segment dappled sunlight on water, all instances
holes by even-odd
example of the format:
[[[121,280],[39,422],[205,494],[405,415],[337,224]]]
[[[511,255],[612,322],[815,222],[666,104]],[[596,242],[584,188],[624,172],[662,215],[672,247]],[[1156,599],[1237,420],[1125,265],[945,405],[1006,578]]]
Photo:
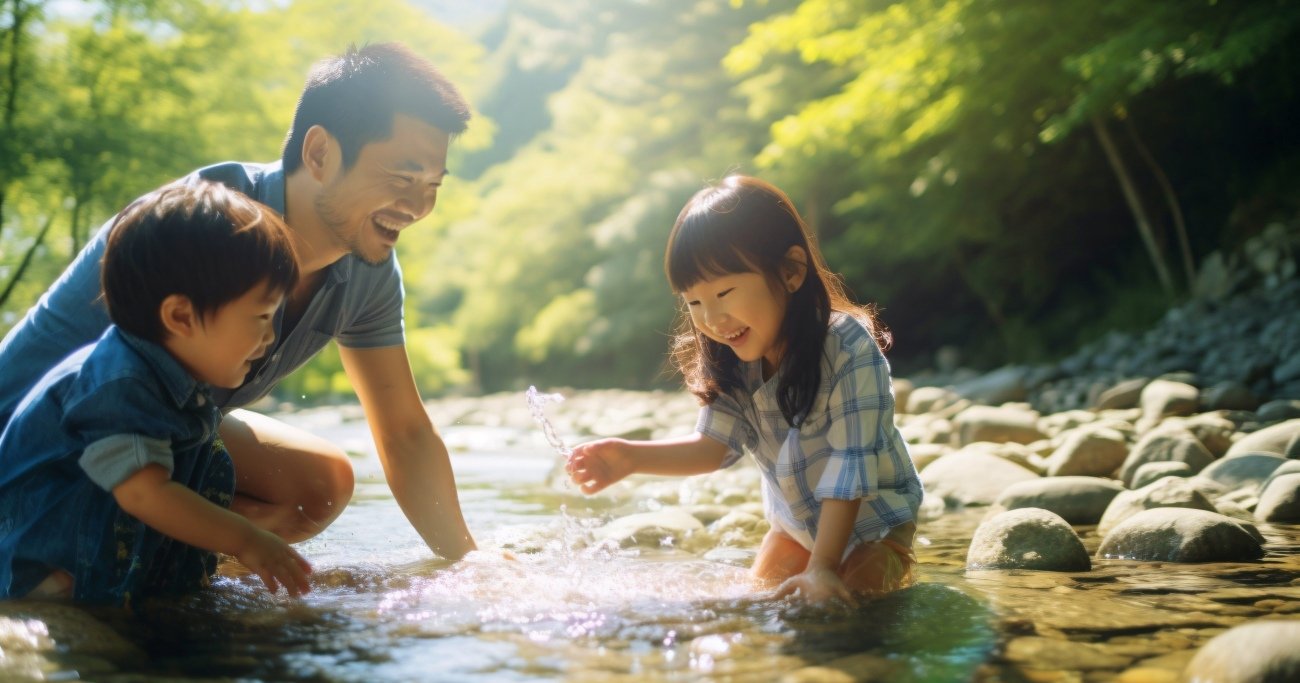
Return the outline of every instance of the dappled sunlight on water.
[[[137,678],[334,681],[729,680],[845,681],[849,680],[934,681],[1109,680],[1134,666],[1170,681],[1195,648],[1234,623],[1300,613],[1300,577],[1295,528],[1261,525],[1270,553],[1260,562],[1185,565],[1095,560],[1091,572],[964,571],[968,542],[985,511],[952,512],[920,524],[918,585],[852,608],[841,604],[810,606],[768,597],[747,581],[748,558],[764,527],[706,528],[690,533],[661,533],[627,542],[601,534],[609,521],[676,507],[707,521],[754,503],[720,504],[742,478],[714,484],[717,491],[681,480],[644,480],[591,499],[552,479],[555,457],[544,444],[504,439],[500,429],[448,433],[464,511],[481,549],[456,564],[433,557],[406,522],[389,493],[372,450],[354,456],[359,488],[353,503],[332,527],[299,547],[315,568],[312,593],[300,600],[268,594],[255,579],[228,562],[213,589],[184,599],[140,604],[136,614],[19,602],[4,604],[0,618],[0,678],[26,677],[141,680]],[[356,439],[364,424],[322,426],[340,441]],[[1086,547],[1095,552],[1098,540],[1088,527],[1080,528]]]

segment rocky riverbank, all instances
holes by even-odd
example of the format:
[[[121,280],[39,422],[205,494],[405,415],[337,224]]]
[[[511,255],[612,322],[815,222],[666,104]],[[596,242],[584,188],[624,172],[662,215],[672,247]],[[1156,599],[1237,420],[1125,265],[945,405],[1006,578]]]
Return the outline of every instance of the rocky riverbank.
[[[1300,578],[1293,575],[1300,507],[1300,280],[1296,280],[1296,236],[1272,229],[1249,243],[1242,257],[1212,259],[1203,266],[1198,299],[1170,311],[1156,327],[1142,334],[1113,334],[1050,366],[1012,366],[981,375],[964,370],[895,379],[897,420],[927,489],[921,528],[959,510],[982,507],[988,513],[970,537],[964,564],[968,572],[1019,570],[1073,573],[1076,581],[1117,562],[1140,562],[1154,568],[1196,563],[1285,562],[1284,583],[1256,596],[1267,608],[1244,614],[1218,637],[1161,654],[1157,664],[1126,668],[1126,680],[1174,680],[1177,674],[1200,680],[1293,680],[1300,672],[1300,626],[1288,619],[1300,610]],[[767,528],[759,505],[756,469],[745,466],[690,480],[633,481],[610,490],[611,506],[631,511],[591,531],[594,542],[654,546],[670,541],[708,551],[715,559],[745,564]],[[642,439],[689,432],[697,410],[692,398],[682,393],[584,392],[550,410],[558,429],[575,441],[602,435]],[[438,401],[429,408],[442,424],[473,422],[527,429],[532,419],[518,393],[477,399]],[[1246,637],[1254,646],[1245,664],[1231,648]],[[1247,678],[1231,671],[1246,664],[1254,667]]]

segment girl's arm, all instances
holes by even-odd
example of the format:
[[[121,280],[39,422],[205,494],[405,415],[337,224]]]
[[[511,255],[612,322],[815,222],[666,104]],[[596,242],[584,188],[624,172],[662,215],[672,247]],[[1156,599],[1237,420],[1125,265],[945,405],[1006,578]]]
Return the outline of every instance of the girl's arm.
[[[260,576],[270,591],[275,592],[281,583],[290,595],[298,595],[309,591],[306,575],[311,571],[309,564],[285,542],[276,535],[256,527],[245,518],[211,502],[184,486],[172,481],[165,467],[150,463],[113,488],[114,497],[124,510],[150,527],[174,539],[199,548],[234,556],[249,569]]]
[[[855,605],[852,592],[839,577],[838,570],[856,519],[861,500],[823,499],[816,537],[807,566],[803,572],[788,579],[778,588],[775,595],[779,598],[798,592],[803,598],[811,602],[820,602],[832,597],[837,597]]]
[[[584,493],[593,494],[633,473],[641,473],[674,476],[686,476],[718,470],[729,450],[727,445],[699,433],[688,436],[655,441],[630,441],[614,438],[585,443],[575,447],[566,465],[566,469],[574,483],[578,484]]]

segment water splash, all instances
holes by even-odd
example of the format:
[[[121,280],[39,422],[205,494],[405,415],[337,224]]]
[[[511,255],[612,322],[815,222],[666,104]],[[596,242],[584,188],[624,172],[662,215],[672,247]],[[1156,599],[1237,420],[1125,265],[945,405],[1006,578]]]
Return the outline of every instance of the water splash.
[[[544,436],[550,445],[562,456],[567,460],[572,456],[572,449],[566,445],[546,416],[543,407],[548,403],[559,403],[564,401],[564,397],[557,393],[545,394],[538,391],[535,386],[530,385],[526,393],[526,398],[533,418],[540,426]]]
[[[532,416],[539,426],[548,443],[567,461],[572,457],[573,451],[558,434],[545,414],[544,407],[547,403],[563,403],[564,397],[557,393],[546,394],[539,391],[531,384],[525,394]],[[576,538],[585,535],[585,531],[578,522],[569,515],[566,503],[561,503],[559,508],[562,524],[561,548],[563,556],[572,559],[574,555]],[[565,488],[570,486],[569,480],[565,479]],[[577,572],[574,576],[578,576],[582,572]]]

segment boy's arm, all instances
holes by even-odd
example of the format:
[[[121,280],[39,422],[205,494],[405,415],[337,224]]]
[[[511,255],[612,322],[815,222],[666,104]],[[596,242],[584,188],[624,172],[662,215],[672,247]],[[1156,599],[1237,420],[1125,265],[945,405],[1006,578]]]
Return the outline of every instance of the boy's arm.
[[[447,448],[437,433],[419,396],[404,345],[365,349],[340,346],[339,350],[345,371],[363,407],[391,491],[410,523],[434,552],[448,559],[458,559],[477,548],[463,518]]]
[[[283,583],[289,595],[297,595],[309,591],[306,574],[310,569],[306,562],[281,539],[257,528],[240,515],[216,505],[184,486],[171,480],[169,472],[160,464],[148,464],[113,488],[112,493],[123,510],[157,531],[189,545],[234,556],[259,575],[271,591],[275,592],[277,582]]]

